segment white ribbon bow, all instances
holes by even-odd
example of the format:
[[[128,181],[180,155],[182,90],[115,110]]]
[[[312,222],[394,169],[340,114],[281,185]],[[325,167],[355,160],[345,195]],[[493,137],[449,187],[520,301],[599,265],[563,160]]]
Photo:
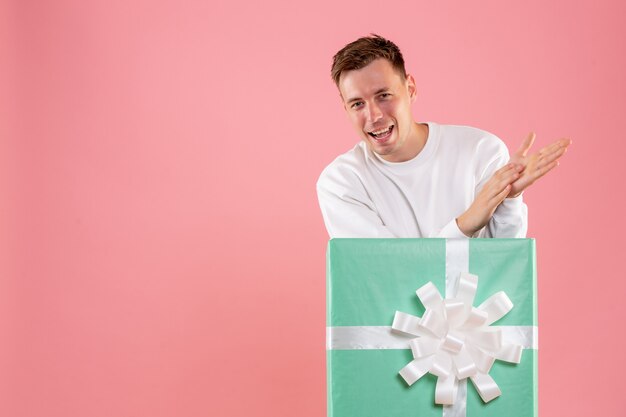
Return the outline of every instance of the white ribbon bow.
[[[472,307],[479,277],[462,271],[454,296],[444,299],[431,281],[415,291],[427,311],[420,317],[396,311],[391,330],[416,337],[410,340],[410,345],[414,359],[398,372],[409,386],[429,372],[438,377],[435,396],[435,403],[448,405],[453,404],[456,397],[459,381],[470,378],[483,401],[488,402],[499,396],[502,392],[489,373],[495,359],[518,364],[521,359],[522,345],[503,343],[501,329],[490,325],[504,316],[513,308],[513,304],[506,294],[501,291],[491,296],[478,307]]]

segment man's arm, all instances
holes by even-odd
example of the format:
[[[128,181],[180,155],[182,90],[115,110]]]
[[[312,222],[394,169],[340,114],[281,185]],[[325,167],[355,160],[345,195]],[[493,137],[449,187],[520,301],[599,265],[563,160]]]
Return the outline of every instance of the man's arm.
[[[560,158],[564,155],[571,143],[570,139],[561,139],[543,148],[534,154],[527,155],[535,139],[535,134],[531,133],[509,160],[508,164],[493,174],[485,184],[470,208],[457,219],[458,226],[466,236],[473,236],[480,230],[479,237],[525,237],[527,228],[527,208],[522,199],[522,192],[557,166]],[[499,202],[495,210],[491,211],[493,203],[499,199],[489,200],[489,195],[493,195],[493,189],[498,190],[507,179],[511,181],[507,187],[508,191],[506,197]],[[511,165],[515,166],[517,172],[508,176],[501,171]],[[486,222],[485,218],[490,211],[489,218]]]
[[[326,228],[331,238],[390,238],[397,237],[385,226],[375,210],[369,197],[358,181],[351,183],[346,176],[330,175],[325,170],[320,177],[317,183],[317,195]]]
[[[515,163],[508,163],[489,176],[487,181],[478,184],[479,190],[471,206],[462,214],[456,220],[459,228],[466,236],[471,237],[480,231],[480,237],[524,237],[526,228],[526,213],[525,206],[521,200],[508,202],[504,206],[511,212],[501,213],[499,220],[495,212],[500,208],[510,192],[512,185],[520,176],[523,166]],[[524,236],[520,235],[522,231]]]

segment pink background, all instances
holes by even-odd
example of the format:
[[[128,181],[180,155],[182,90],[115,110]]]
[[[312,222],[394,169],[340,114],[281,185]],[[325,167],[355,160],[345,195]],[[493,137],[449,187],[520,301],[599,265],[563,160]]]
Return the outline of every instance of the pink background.
[[[539,147],[564,135],[575,141],[560,167],[526,194],[531,219],[529,235],[537,238],[540,312],[540,415],[545,416],[621,415],[623,407],[625,291],[623,262],[625,141],[620,124],[626,112],[625,2],[615,1],[544,2],[397,2],[392,5],[370,0],[302,2],[152,1],[2,1],[0,11],[0,416],[322,416],[325,412],[325,250],[327,237],[317,205],[314,182],[325,165],[356,142],[329,76],[330,58],[345,43],[373,31],[388,37],[401,47],[420,91],[414,110],[417,120],[472,125],[494,132],[514,149],[529,130],[537,131]]]

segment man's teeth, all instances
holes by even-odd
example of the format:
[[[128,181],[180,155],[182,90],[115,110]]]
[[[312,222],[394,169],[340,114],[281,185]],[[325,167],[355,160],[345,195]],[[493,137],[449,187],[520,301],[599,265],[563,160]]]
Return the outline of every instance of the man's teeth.
[[[386,134],[389,133],[389,132],[393,126],[390,126],[387,128],[376,131],[370,132],[373,136],[381,136]]]

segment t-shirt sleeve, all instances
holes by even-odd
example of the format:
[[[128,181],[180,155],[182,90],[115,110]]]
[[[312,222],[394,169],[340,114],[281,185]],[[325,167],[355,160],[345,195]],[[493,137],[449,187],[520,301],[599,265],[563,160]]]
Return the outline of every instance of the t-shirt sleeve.
[[[442,238],[467,238],[467,236],[459,229],[458,224],[455,217],[446,224],[443,228],[437,231],[429,237]]]
[[[326,228],[330,238],[388,238],[396,237],[383,223],[357,174],[346,168],[337,167],[331,165],[323,171],[317,183],[317,195]]]

